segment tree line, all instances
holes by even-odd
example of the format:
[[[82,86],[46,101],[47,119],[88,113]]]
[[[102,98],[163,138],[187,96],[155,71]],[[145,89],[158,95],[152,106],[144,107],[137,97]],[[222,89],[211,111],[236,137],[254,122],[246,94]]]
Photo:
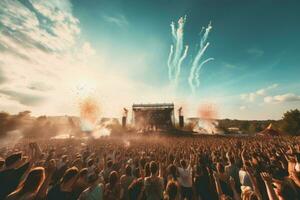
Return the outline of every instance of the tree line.
[[[218,129],[228,134],[233,133],[233,132],[230,128],[234,127],[239,128],[240,131],[245,134],[254,134],[263,130],[269,126],[269,124],[272,124],[272,127],[276,130],[281,132],[285,134],[297,136],[300,135],[300,111],[297,109],[293,109],[295,110],[290,110],[284,113],[281,119],[279,120],[238,120],[224,119],[218,120]]]

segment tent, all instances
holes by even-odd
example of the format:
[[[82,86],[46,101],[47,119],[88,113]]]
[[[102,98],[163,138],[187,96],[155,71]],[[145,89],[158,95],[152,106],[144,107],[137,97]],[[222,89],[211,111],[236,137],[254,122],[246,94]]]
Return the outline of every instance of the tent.
[[[262,131],[257,133],[257,135],[262,136],[280,136],[284,134],[280,132],[274,129],[273,130],[272,123],[270,123],[268,127]]]

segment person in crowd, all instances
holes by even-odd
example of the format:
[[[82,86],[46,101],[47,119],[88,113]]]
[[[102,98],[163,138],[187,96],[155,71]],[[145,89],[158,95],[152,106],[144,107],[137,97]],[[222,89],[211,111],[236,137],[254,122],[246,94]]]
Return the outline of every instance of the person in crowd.
[[[155,161],[151,161],[150,164],[150,171],[151,175],[150,176],[145,178],[145,195],[147,200],[161,200],[163,197],[163,188],[164,190],[163,180],[162,178],[158,176],[158,171],[159,171],[157,163]]]
[[[210,198],[210,194],[209,196],[210,190],[210,185],[209,176],[207,170],[204,166],[199,163],[196,167],[196,169],[194,179],[195,195],[196,199],[207,200],[211,199]]]
[[[144,182],[143,178],[139,178],[135,180],[134,180],[128,188],[128,192],[129,198],[131,200],[141,200],[145,199],[144,196]]]
[[[80,171],[83,167],[83,163],[81,158],[80,155],[77,155],[77,157],[72,163],[71,167],[75,166],[73,167],[75,167]]]
[[[22,158],[22,152],[18,152],[8,156],[5,160],[4,168],[0,173],[0,199],[5,199],[5,197],[15,190],[21,181],[22,176],[23,176],[30,167],[30,163],[29,162],[25,162]]]
[[[144,177],[149,177],[151,174],[150,168],[150,164],[148,161],[145,165],[144,170]]]
[[[124,200],[129,200],[128,188],[134,180],[134,177],[132,175],[132,170],[130,166],[131,165],[127,165],[125,169],[125,174],[121,176],[120,180],[121,186],[121,199]]]
[[[56,169],[54,175],[53,173],[53,178],[52,178],[54,183],[57,183],[62,177],[68,168],[68,162],[69,164],[68,156],[66,155],[62,155],[57,162],[56,166],[57,170]]]
[[[0,149],[0,199],[43,200],[61,199],[72,200],[124,200],[172,200],[217,200],[222,199],[245,200],[293,200],[300,199],[300,137],[275,137],[264,141],[257,137],[242,137],[198,136],[192,137],[158,136],[147,136],[125,136],[129,144],[124,145],[124,138],[102,137],[96,140],[66,139],[54,139],[50,142],[41,138],[31,139],[23,139],[10,146]]]
[[[168,182],[170,180],[176,181],[177,183],[178,179],[178,173],[177,168],[174,164],[170,164],[168,167],[167,171],[168,171],[167,178]]]
[[[72,195],[74,199],[77,199],[82,192],[83,191],[87,188],[89,184],[88,183],[87,179],[88,175],[88,169],[86,168],[82,168],[84,169],[81,169],[78,175],[78,177],[73,187],[72,193],[73,193]]]
[[[110,175],[113,170],[113,161],[109,159],[108,162],[105,154],[104,157],[104,168],[101,173],[102,173],[103,178],[105,182],[108,182],[109,178]]]
[[[193,193],[192,184],[192,172],[191,163],[187,165],[186,161],[183,159],[181,160],[180,161],[180,167],[178,167],[179,177],[179,182],[181,190],[181,198],[185,198],[188,200],[192,200]]]
[[[38,191],[45,179],[45,172],[44,168],[40,167],[36,167],[31,170],[28,175],[24,182],[20,184],[16,190],[9,195],[7,196],[6,200],[34,200],[36,197]]]
[[[217,174],[218,172],[218,177],[220,184],[222,190],[224,194],[228,196],[232,196],[232,191],[230,187],[229,186],[229,178],[225,172],[224,166],[220,163],[219,162],[216,164]]]
[[[88,188],[81,193],[78,199],[79,200],[103,200],[104,198],[104,187],[102,183],[99,183],[99,178],[97,174],[90,174],[87,179],[89,186]]]
[[[231,176],[230,180],[230,184],[232,191],[232,195],[225,194],[222,189],[222,187],[220,183],[220,180],[221,176],[217,173],[219,172],[213,172],[213,175],[215,183],[216,190],[218,195],[218,199],[225,200],[229,199],[232,200],[241,200],[240,197],[240,196],[236,190],[235,187],[234,179]]]
[[[228,178],[229,177],[233,177],[234,180],[236,184],[237,190],[240,191],[240,186],[239,173],[239,169],[238,164],[237,164],[235,159],[234,156],[230,155],[228,151],[226,154],[226,157],[228,161],[228,163],[225,167],[225,172]]]
[[[54,185],[49,191],[46,198],[48,200],[55,200],[59,199],[70,200],[74,198],[72,195],[73,187],[78,177],[78,170],[76,167],[72,167],[72,168],[67,169],[58,184]]]
[[[141,172],[140,168],[136,167],[133,171],[133,175],[134,179],[137,179],[141,177]]]
[[[180,196],[179,198],[179,193],[178,189],[179,190],[177,182],[171,180],[167,183],[166,190],[164,196],[164,200],[179,200]]]
[[[266,189],[267,187],[268,196],[270,200],[295,200],[299,199],[299,197],[296,190],[295,189],[288,181],[289,180],[281,180],[273,179],[270,174],[266,172],[262,172],[261,175],[265,183]]]
[[[250,167],[250,163],[249,162],[245,162],[245,164],[240,168],[239,173],[240,185],[241,183],[241,188],[245,187],[249,187],[253,188],[252,187],[249,175],[246,170],[247,167]]]
[[[121,188],[119,180],[119,176],[117,172],[116,171],[112,171],[110,174],[108,183],[107,183],[105,187],[105,191],[104,195],[105,199],[110,200],[119,200],[121,197]]]

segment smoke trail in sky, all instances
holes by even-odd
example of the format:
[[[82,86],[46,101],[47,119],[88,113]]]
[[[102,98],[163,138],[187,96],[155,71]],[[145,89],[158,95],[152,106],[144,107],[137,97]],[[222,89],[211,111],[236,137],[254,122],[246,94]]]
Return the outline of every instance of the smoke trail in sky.
[[[184,28],[186,20],[186,16],[179,18],[177,28],[174,22],[171,23],[171,31],[173,43],[170,48],[170,51],[167,64],[168,64],[168,70],[169,80],[177,87],[179,77],[181,72],[181,66],[183,62],[187,56],[189,47],[186,44],[185,48],[183,44]],[[196,89],[200,86],[200,71],[203,66],[210,61],[215,59],[211,58],[201,61],[205,52],[209,45],[209,42],[207,42],[208,37],[212,27],[210,22],[206,28],[202,27],[200,34],[200,41],[199,48],[196,55],[193,60],[188,81],[190,86],[193,93],[195,93]]]
[[[200,47],[197,54],[192,63],[192,66],[190,71],[190,75],[188,80],[193,93],[195,93],[196,88],[195,81],[196,81],[195,78],[197,70],[199,67],[199,63],[205,51],[209,45],[209,43],[208,43],[202,48]]]
[[[185,46],[185,49],[183,43],[184,27],[186,20],[186,15],[185,17],[181,17],[178,21],[178,26],[176,30],[175,24],[173,21],[171,24],[171,30],[173,43],[171,46],[168,60],[169,80],[175,84],[175,86],[177,85],[180,74],[182,62],[183,62],[187,55],[188,50],[188,46]]]
[[[203,65],[205,65],[207,62],[212,61],[215,59],[213,58],[209,58],[207,59],[202,62],[201,63],[197,69],[196,71],[195,78],[196,82],[196,86],[199,87],[200,85],[200,71]]]
[[[173,45],[171,45],[170,50],[168,61],[168,66],[169,80],[172,81],[172,69],[173,71],[172,66],[171,62],[172,64],[173,49]]]
[[[175,41],[177,37],[176,32],[175,23],[173,22],[172,21],[170,27],[171,25],[171,31],[173,38],[174,40],[175,38],[174,42]]]
[[[178,66],[177,70],[176,71],[175,79],[176,83],[177,83],[181,70],[181,66],[184,59],[186,58],[188,50],[188,46],[186,44],[184,52],[181,58],[179,59],[178,63],[177,67]]]
[[[200,45],[197,53],[192,63],[192,66],[190,72],[189,79],[188,77],[189,84],[193,93],[195,93],[197,87],[198,88],[200,85],[200,71],[204,64],[205,64],[208,62],[213,60],[213,58],[210,58],[201,62],[200,62],[205,52],[209,45],[209,42],[207,42],[208,37],[211,30],[212,29],[211,22],[210,22],[207,27],[207,28],[202,28],[200,35],[201,36]],[[203,37],[202,34],[203,30],[204,32]]]

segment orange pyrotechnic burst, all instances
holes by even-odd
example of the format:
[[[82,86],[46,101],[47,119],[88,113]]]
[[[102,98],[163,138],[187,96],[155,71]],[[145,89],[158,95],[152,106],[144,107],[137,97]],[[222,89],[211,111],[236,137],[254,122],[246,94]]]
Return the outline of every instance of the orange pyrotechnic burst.
[[[87,98],[85,98],[82,102],[81,101],[79,105],[80,113],[80,117],[83,119],[87,120],[92,123],[94,123],[96,122],[98,118],[100,113],[100,109],[98,104],[96,100],[90,97]]]
[[[198,115],[201,119],[206,120],[215,120],[217,117],[217,110],[215,106],[213,104],[207,103],[208,104],[204,104],[199,107],[198,111]]]

